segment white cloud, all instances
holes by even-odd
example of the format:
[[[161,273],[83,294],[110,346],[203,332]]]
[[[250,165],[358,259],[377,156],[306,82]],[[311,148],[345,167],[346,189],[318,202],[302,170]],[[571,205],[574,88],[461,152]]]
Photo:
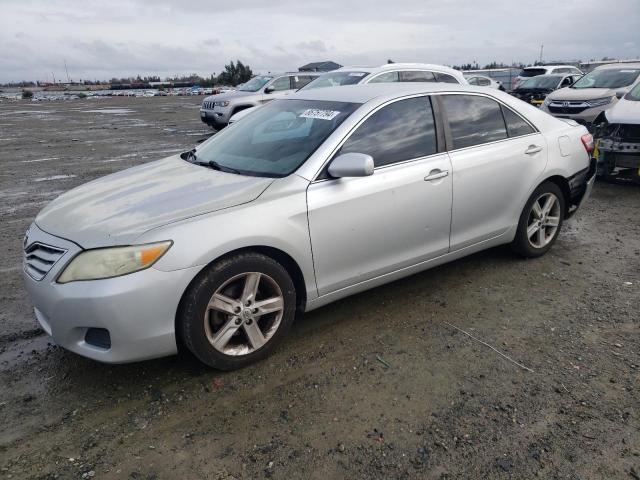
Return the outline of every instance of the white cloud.
[[[398,0],[383,2],[364,0],[271,0],[240,0],[217,2],[206,0],[115,0],[100,3],[75,0],[3,0],[0,12],[0,82],[27,79],[51,79],[51,72],[63,79],[65,59],[73,79],[106,79],[117,76],[158,74],[162,76],[197,72],[204,75],[220,71],[230,59],[240,59],[256,71],[285,71],[312,61],[333,60],[343,64],[381,64],[388,60],[456,64],[469,62],[514,61],[531,62],[538,57],[540,44],[544,44],[545,59],[588,59],[605,57],[640,57],[636,34],[640,29],[640,11],[637,0],[610,0],[604,7],[602,0],[541,0],[524,2],[513,0]]]

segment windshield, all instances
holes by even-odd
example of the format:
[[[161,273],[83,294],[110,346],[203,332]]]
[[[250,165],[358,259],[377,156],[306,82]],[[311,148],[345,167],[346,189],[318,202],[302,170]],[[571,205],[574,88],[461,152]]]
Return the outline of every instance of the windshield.
[[[520,73],[520,77],[524,77],[524,78],[537,76],[546,74],[546,69],[542,68],[526,68]]]
[[[210,139],[197,148],[194,162],[200,164],[214,164],[220,170],[232,171],[244,175],[274,177],[287,176],[301,166],[324,141],[359,105],[354,103],[289,99],[273,100],[236,123],[216,134]]]
[[[316,88],[321,88],[335,86],[339,86],[357,84],[370,74],[366,72],[351,71],[353,72],[342,71],[338,72],[328,73],[318,77],[302,88],[306,90]]]
[[[595,70],[585,75],[570,87],[578,89],[585,88],[607,88],[612,89],[624,87],[632,84],[637,79],[640,72],[640,68],[622,68],[618,69],[609,69]]]
[[[563,76],[551,75],[543,75],[526,79],[517,89],[553,89],[557,87],[562,77]]]
[[[639,83],[624,97],[626,100],[639,101],[640,101],[640,83]]]
[[[240,91],[255,92],[261,88],[269,81],[274,77],[268,76],[255,76],[247,82],[241,86],[238,90]]]

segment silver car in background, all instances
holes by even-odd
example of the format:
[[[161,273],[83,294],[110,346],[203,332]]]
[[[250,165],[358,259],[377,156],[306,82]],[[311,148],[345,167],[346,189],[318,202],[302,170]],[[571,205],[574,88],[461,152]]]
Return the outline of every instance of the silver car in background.
[[[290,94],[306,85],[322,74],[317,72],[293,72],[292,73],[261,75],[255,76],[235,90],[207,97],[203,101],[200,110],[200,117],[202,122],[216,129],[223,129],[229,122],[230,118],[243,110],[255,107]]]
[[[571,119],[590,127],[603,112],[613,106],[636,85],[640,83],[640,63],[628,63],[626,64],[609,64],[600,66],[583,76],[569,87],[558,89],[547,96],[541,108],[545,111],[559,118]]]
[[[500,91],[463,85],[414,83],[402,85],[378,84],[304,90],[267,104],[189,152],[115,173],[67,192],[41,210],[24,240],[24,279],[39,322],[59,346],[103,362],[127,362],[174,354],[183,344],[205,363],[219,369],[239,368],[268,355],[284,337],[297,314],[318,308],[333,301],[494,246],[508,244],[521,255],[534,258],[549,251],[564,222],[589,195],[596,167],[591,159],[592,139],[584,127],[555,118]]]

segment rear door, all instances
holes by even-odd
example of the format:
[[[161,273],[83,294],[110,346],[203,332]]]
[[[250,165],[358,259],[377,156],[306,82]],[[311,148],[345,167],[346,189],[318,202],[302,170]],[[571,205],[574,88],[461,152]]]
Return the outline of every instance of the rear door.
[[[438,147],[436,125],[429,97],[424,96],[394,101],[371,114],[345,141],[336,154],[355,152],[369,154],[374,158],[375,168],[373,175],[359,178],[331,178],[326,175],[311,183],[307,192],[309,225],[317,284],[320,296],[444,254],[448,252],[451,214],[451,168],[448,155]]]
[[[439,96],[449,127],[447,141],[453,172],[453,194],[451,240],[451,252],[498,236],[517,224],[520,213],[533,186],[546,167],[547,157],[547,145],[544,136],[535,130],[533,126],[517,113],[489,96],[465,94],[444,94]]]

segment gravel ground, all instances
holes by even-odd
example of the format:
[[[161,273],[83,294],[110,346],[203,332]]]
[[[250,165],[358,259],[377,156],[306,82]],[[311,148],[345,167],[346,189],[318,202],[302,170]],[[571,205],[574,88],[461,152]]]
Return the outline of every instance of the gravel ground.
[[[0,104],[0,212],[2,223],[0,350],[0,478],[229,479],[355,478],[640,479],[640,188],[631,185],[598,183],[588,204],[565,227],[553,250],[542,259],[523,261],[504,248],[493,249],[344,300],[303,316],[275,356],[239,372],[223,373],[207,370],[187,355],[122,366],[104,366],[59,349],[38,329],[21,282],[21,244],[23,233],[39,209],[62,192],[96,177],[187,149],[211,133],[198,121],[198,98],[161,97],[72,101],[41,104],[22,102]]]

